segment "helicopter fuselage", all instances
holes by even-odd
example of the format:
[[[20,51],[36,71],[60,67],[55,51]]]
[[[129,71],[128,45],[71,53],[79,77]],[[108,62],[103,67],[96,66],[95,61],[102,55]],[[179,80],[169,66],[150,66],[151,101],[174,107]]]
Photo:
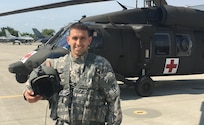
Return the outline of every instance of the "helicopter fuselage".
[[[153,82],[150,76],[175,75],[200,74],[204,72],[204,66],[202,65],[204,62],[204,27],[204,12],[198,10],[182,7],[174,7],[166,5],[161,7],[139,8],[129,10],[125,10],[97,16],[83,18],[79,21],[86,23],[90,30],[93,40],[89,48],[89,52],[104,56],[111,63],[117,79],[128,83],[127,77],[139,77],[137,81],[136,88],[139,94],[143,96],[148,96],[152,94],[153,88]],[[68,34],[69,28],[71,24],[67,25],[69,26],[64,27],[45,44],[38,49],[28,57],[21,59],[21,61],[10,65],[9,72],[16,73],[17,81],[22,83],[26,81],[28,76],[31,71],[42,63],[46,58],[51,57],[56,58],[54,55],[62,56],[68,53],[69,48],[67,44],[66,37]],[[23,75],[21,71],[26,71]]]

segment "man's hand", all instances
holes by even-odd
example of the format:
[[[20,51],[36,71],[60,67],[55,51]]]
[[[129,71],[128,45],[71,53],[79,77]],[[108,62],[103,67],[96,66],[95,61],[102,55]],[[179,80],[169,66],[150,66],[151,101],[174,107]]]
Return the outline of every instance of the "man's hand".
[[[28,90],[25,91],[24,96],[26,100],[30,103],[34,103],[38,101],[43,99],[43,97],[39,95],[34,95],[34,92],[33,91],[28,89]]]

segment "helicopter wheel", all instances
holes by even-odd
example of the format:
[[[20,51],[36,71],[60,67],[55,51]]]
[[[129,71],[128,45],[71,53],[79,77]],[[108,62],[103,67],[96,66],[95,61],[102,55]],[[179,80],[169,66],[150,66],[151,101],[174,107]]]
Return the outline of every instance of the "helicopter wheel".
[[[16,74],[16,81],[20,83],[25,83],[27,81],[28,77],[28,75]]]
[[[142,77],[140,77],[137,81],[135,85],[135,89],[138,94],[139,95],[144,97],[148,97],[148,96],[152,95],[154,87],[153,81],[150,77],[144,76]]]

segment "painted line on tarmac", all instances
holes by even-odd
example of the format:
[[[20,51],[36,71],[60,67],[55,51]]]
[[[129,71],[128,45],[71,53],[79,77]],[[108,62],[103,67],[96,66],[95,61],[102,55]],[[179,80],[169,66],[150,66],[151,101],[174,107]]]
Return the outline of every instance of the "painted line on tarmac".
[[[22,95],[12,95],[10,96],[0,96],[0,99],[9,98],[15,98],[22,97]]]

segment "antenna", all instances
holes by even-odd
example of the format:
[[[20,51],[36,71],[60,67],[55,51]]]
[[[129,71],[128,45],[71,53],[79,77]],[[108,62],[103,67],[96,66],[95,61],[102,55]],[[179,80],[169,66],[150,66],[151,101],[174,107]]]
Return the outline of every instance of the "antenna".
[[[163,5],[167,5],[167,4],[166,0],[144,0],[144,7],[148,6],[147,7],[159,6],[159,7]]]
[[[154,4],[154,0],[144,0],[144,7],[148,6],[146,7],[152,7]]]
[[[136,0],[136,8],[138,8],[138,0]]]
[[[119,2],[117,0],[117,3],[124,9],[122,10],[127,10],[127,7],[126,7]]]

